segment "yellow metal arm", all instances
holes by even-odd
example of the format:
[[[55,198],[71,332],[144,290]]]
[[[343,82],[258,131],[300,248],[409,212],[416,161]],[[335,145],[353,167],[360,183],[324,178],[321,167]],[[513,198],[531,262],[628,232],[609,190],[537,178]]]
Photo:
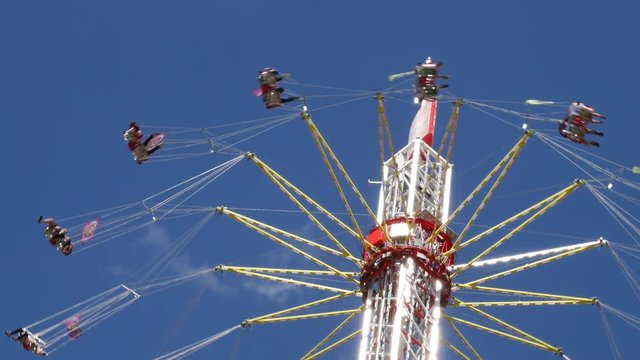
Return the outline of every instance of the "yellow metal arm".
[[[219,265],[216,267],[216,271],[226,271],[247,276],[252,277],[278,282],[321,290],[345,294],[346,293],[353,294],[355,290],[349,290],[327,286],[313,283],[290,279],[280,277],[276,276],[253,272],[240,270],[231,268],[228,268],[223,265]]]
[[[348,174],[346,170],[342,165],[339,160],[313,122],[310,115],[307,113],[303,113],[303,118],[306,122],[317,144],[323,148],[335,164],[345,179],[352,189],[359,200],[374,222],[378,225],[376,217],[372,210]],[[324,154],[324,151],[320,152]]]
[[[573,255],[577,254],[599,247],[603,246],[607,243],[603,240],[602,241],[571,250],[552,256],[530,263],[519,266],[508,270],[472,281],[464,284],[464,285],[471,286],[475,285],[506,276],[511,274],[542,265]]]
[[[264,324],[291,321],[314,319],[326,317],[345,315],[349,315],[354,313],[358,313],[362,312],[362,308],[357,309],[343,310],[327,312],[315,313],[311,314],[297,315],[277,317],[266,318],[257,320],[246,320],[242,323],[245,326],[256,324]]]
[[[530,340],[538,343],[543,346],[547,347],[548,349],[552,349],[557,348],[539,339],[516,327],[498,318],[472,306],[470,306],[469,309],[498,324]]]
[[[484,331],[488,333],[500,336],[504,338],[525,344],[534,347],[549,351],[556,354],[561,354],[563,349],[556,347],[549,347],[535,341],[517,336],[501,331],[490,328],[470,321],[455,317],[445,315],[446,318],[458,323],[463,324],[476,329]]]
[[[429,240],[431,241],[434,236],[439,233],[445,228],[449,225],[449,224],[457,215],[489,181],[509,160],[513,157],[515,153],[519,152],[526,142],[531,135],[527,131],[523,136],[505,156],[489,173],[476,187],[458,207],[454,210],[445,223],[444,223],[434,232]]]
[[[482,358],[479,354],[471,344],[462,333],[453,322],[453,321],[447,318],[447,321],[456,334],[463,342],[468,349],[472,352],[476,360],[481,360]]]
[[[389,122],[386,113],[383,101],[383,97],[381,93],[378,93],[376,97],[378,108],[379,137],[380,153],[380,161],[381,179],[385,178],[384,177],[384,164],[385,160],[384,147],[384,136],[386,132],[388,148],[389,146],[390,157],[392,161],[392,169],[396,177],[399,177],[398,170],[398,165],[396,160],[394,148],[392,138],[390,131]]]
[[[245,321],[249,324],[262,320],[276,317],[307,309],[341,299],[350,296],[357,294],[357,291],[353,291],[351,292],[343,293],[322,299],[303,304],[268,314],[253,318]]]
[[[441,341],[448,347],[452,350],[459,356],[463,359],[466,360],[470,360],[470,358],[463,353],[463,352],[448,341],[445,338],[441,337],[440,340]]]
[[[342,228],[347,231],[353,236],[357,238],[359,234],[343,222],[301,190],[290,182],[277,172],[259,159],[254,153],[251,158],[251,159],[275,184],[279,186],[284,185],[317,209],[319,211],[337,224]]]
[[[584,181],[576,181],[576,182],[562,191],[560,195],[547,204],[522,223],[486,249],[466,264],[457,270],[451,277],[455,277],[468,268],[474,263],[493,251],[499,246],[543,214],[571,193],[577,188],[583,185]]]
[[[336,276],[335,272],[327,270],[296,269],[278,268],[255,267],[233,266],[224,266],[224,271],[238,270],[248,272],[262,273],[281,274],[302,275],[325,276]],[[359,276],[359,272],[342,272],[343,274],[353,276]]]
[[[566,188],[544,199],[522,211],[495,225],[486,230],[479,234],[460,244],[448,251],[443,254],[443,256],[446,256],[453,252],[460,250],[495,232],[525,216],[545,205],[561,196],[563,196],[568,188]]]
[[[334,267],[326,263],[306,252],[294,246],[263,229],[255,225],[245,217],[241,216],[228,210],[222,209],[220,211],[235,220],[261,234],[275,242],[302,256],[326,269],[333,271],[337,275],[358,284],[360,283],[352,276],[338,270]]]
[[[329,173],[344,206],[349,215],[354,227],[358,233],[360,238],[365,239],[344,192],[327,156],[328,151],[334,159],[335,164],[339,164],[335,156],[322,137],[318,130],[313,123],[311,117],[307,112],[303,112],[302,117],[306,122],[313,136],[315,143]],[[339,168],[345,175],[346,173],[340,164]]]
[[[327,343],[343,328],[358,314],[354,313],[348,316],[333,330],[322,340],[305,354],[302,358],[305,359],[309,359],[319,349]]]
[[[318,352],[303,358],[304,359],[314,359],[321,356],[325,354],[329,351],[345,343],[359,334],[360,334],[361,330],[360,328],[352,333],[341,339],[337,341],[333,344],[325,348]]]
[[[251,218],[225,208],[220,208],[219,212],[223,213],[253,229],[260,228],[289,238],[301,243],[318,249],[332,254],[338,256],[343,257],[360,264],[361,260],[350,255],[346,255],[339,251],[302,237],[265,223]]]
[[[509,295],[517,295],[525,297],[537,297],[560,300],[586,301],[590,301],[592,299],[587,298],[570,296],[553,294],[535,292],[500,288],[491,287],[475,285],[463,284],[454,284],[453,288],[473,290],[484,292],[488,292]]]
[[[521,306],[538,306],[561,305],[595,304],[599,303],[597,299],[587,299],[583,300],[543,300],[525,301],[521,300],[511,301],[491,301],[469,302],[462,302],[451,304],[448,306],[459,307],[491,307],[510,306],[514,307]]]
[[[320,230],[324,232],[326,236],[334,242],[342,251],[344,255],[353,257],[350,253],[344,246],[313,214],[279,181],[279,179],[274,176],[275,171],[269,168],[262,162],[257,159],[254,154],[251,158],[258,166],[281,190],[291,201],[295,203]],[[355,236],[360,239],[363,238],[359,235]]]
[[[454,244],[454,247],[463,239],[466,234],[488,202],[493,195],[495,191],[511,168],[513,164],[519,155],[529,137],[532,135],[532,132],[525,132],[524,140],[519,147],[517,147],[515,151],[504,166],[502,170],[492,185],[489,189],[463,229],[458,236]]]

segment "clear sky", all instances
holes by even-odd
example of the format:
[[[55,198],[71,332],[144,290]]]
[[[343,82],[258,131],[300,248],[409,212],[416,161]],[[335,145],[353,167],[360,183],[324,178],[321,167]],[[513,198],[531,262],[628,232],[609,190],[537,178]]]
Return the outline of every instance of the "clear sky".
[[[631,1],[440,2],[336,1],[230,2],[213,1],[0,1],[0,119],[3,125],[1,152],[4,247],[0,259],[5,272],[0,284],[0,328],[9,329],[28,324],[118,284],[138,281],[142,270],[200,218],[161,222],[67,258],[56,252],[43,236],[38,214],[62,218],[137,201],[231,158],[217,155],[135,165],[120,135],[132,119],[143,125],[146,134],[162,127],[200,128],[286,114],[286,109],[266,110],[251,91],[257,87],[256,72],[267,65],[278,68],[302,83],[371,91],[389,88],[388,75],[409,70],[427,56],[447,62],[442,71],[451,76],[448,97],[521,102],[531,98],[567,102],[581,99],[609,117],[599,128],[605,133],[600,148],[585,149],[628,168],[640,164],[637,120],[634,111],[640,78],[637,15],[639,5]],[[244,319],[323,297],[324,293],[270,284],[229,274],[212,276],[144,298],[53,354],[59,359],[149,359],[237,324]],[[377,202],[377,188],[365,180],[379,178],[376,109],[373,97],[321,110],[354,96],[309,97],[309,111],[371,205]],[[637,315],[639,303],[607,249],[601,249],[522,274],[498,284],[515,288],[597,298],[612,306]],[[310,265],[230,219],[216,216],[170,264],[165,274],[181,274],[221,263],[252,266],[302,267]],[[510,254],[592,240],[600,236],[627,246],[635,242],[585,188],[578,191],[530,227],[496,254]],[[254,153],[335,212],[344,211],[303,121],[293,121],[236,145]],[[491,225],[586,175],[534,137],[477,223]],[[562,348],[574,359],[613,359],[597,306],[498,309],[494,313]],[[469,106],[463,106],[454,154],[454,202],[461,200],[520,137],[522,132]],[[194,355],[193,359],[295,358],[305,353],[341,320],[323,319],[288,324],[264,325],[238,331]],[[188,201],[187,205],[291,210],[295,207],[249,162],[243,161]],[[465,328],[465,333],[485,358],[551,359],[551,354]],[[407,92],[388,97],[387,108],[397,148],[403,146],[416,108]],[[244,211],[248,215],[311,238],[322,236],[302,215]],[[608,318],[625,359],[639,354],[638,332],[612,316]],[[0,359],[25,359],[32,356],[7,340],[0,342]],[[323,95],[350,93],[340,90],[287,85],[292,91]],[[327,356],[332,359],[353,359],[358,343],[354,341]],[[450,113],[450,103],[440,104],[438,130],[440,135]],[[555,137],[555,123],[531,122],[529,126]],[[638,217],[638,205],[615,198],[631,214]],[[613,187],[636,199],[639,193],[616,183]],[[493,113],[519,126],[523,120],[504,113]],[[476,253],[479,248],[459,255],[463,261]],[[516,104],[482,102],[514,109]],[[201,139],[204,134],[192,133],[181,138]],[[631,257],[628,264],[637,271],[640,263]],[[442,359],[456,359],[455,354],[445,350]],[[354,253],[358,249],[352,239],[345,238]],[[355,299],[342,308],[360,306]],[[623,174],[637,182],[639,175]],[[363,228],[373,224],[362,217]]]

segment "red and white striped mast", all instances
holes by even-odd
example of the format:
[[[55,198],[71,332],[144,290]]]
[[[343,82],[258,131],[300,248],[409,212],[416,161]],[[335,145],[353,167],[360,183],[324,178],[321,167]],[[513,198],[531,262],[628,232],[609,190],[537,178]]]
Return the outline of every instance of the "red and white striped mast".
[[[442,310],[447,304],[451,289],[451,283],[447,267],[454,264],[454,253],[443,255],[450,247],[456,235],[448,228],[444,228],[437,235],[432,233],[448,220],[452,166],[432,148],[433,143],[439,87],[435,81],[443,76],[438,74],[439,63],[433,63],[429,57],[425,62],[417,65],[414,71],[400,75],[416,74],[416,99],[420,106],[411,126],[408,144],[384,162],[377,214],[378,225],[368,233],[367,242],[372,246],[364,251],[365,265],[362,272],[361,285],[365,306],[359,355],[359,360],[388,359],[416,359],[433,360],[438,359],[439,325]]]

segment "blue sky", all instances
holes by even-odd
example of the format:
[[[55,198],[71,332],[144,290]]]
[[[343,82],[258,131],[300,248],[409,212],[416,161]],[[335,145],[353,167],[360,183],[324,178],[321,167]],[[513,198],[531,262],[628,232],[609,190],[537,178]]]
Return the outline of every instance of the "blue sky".
[[[2,282],[0,325],[7,329],[30,323],[118,284],[136,281],[142,268],[199,219],[195,218],[160,223],[73,256],[64,258],[48,245],[36,220],[40,214],[62,218],[140,200],[231,158],[220,155],[135,165],[120,134],[132,119],[145,126],[146,133],[163,126],[198,128],[286,114],[286,110],[267,111],[251,93],[256,86],[256,70],[273,65],[302,83],[374,91],[389,88],[388,75],[405,71],[428,56],[447,62],[442,71],[451,76],[449,94],[463,98],[516,101],[533,98],[561,101],[583,100],[610,117],[599,128],[606,132],[599,148],[587,150],[628,167],[638,165],[638,122],[633,119],[639,79],[636,4],[622,1],[614,5],[594,1],[480,2],[312,2],[114,1],[106,3],[66,1],[2,1],[0,7],[0,116],[4,125],[2,151],[5,246],[0,258],[6,272]],[[224,273],[144,298],[54,354],[61,359],[148,359],[230,327],[245,319],[321,297],[324,293],[280,287]],[[377,189],[365,181],[379,176],[375,101],[363,100],[313,112],[318,108],[351,98],[309,98],[309,107],[315,121],[370,202],[375,205]],[[637,314],[639,304],[609,253],[602,249],[515,276],[501,285],[598,298],[609,305]],[[216,216],[168,267],[168,272],[181,273],[221,263],[254,266],[303,266],[308,264],[227,218]],[[585,175],[538,140],[533,138],[477,224],[491,225]],[[303,121],[293,121],[236,146],[257,153],[262,159],[336,212],[342,208]],[[634,242],[585,188],[580,190],[532,226],[530,230],[578,238],[524,234],[497,253],[507,254],[585,241],[600,236],[628,246]],[[612,358],[597,307],[574,307],[500,310],[495,312],[553,344],[563,347],[573,359]],[[519,131],[464,105],[454,153],[454,201],[460,201],[519,138]],[[237,331],[191,358],[297,358],[322,338],[339,319],[259,326]],[[293,205],[250,163],[243,161],[188,202],[192,205],[249,208],[293,209]],[[464,330],[486,358],[541,359],[552,355],[470,330]],[[387,109],[397,146],[403,146],[416,108],[407,93],[388,98]],[[251,216],[314,239],[321,236],[302,215],[246,212]],[[639,352],[638,331],[609,317],[622,352],[627,359]],[[1,359],[22,359],[31,356],[7,340],[0,344]],[[355,341],[327,358],[353,359]],[[450,103],[440,105],[438,129],[441,133],[450,112]],[[530,125],[550,135],[556,130],[553,123],[537,122]],[[297,92],[331,94],[309,87],[289,86]],[[639,207],[620,202],[637,216]],[[517,125],[523,120],[498,114]],[[444,359],[455,359],[454,353],[444,352]],[[637,192],[618,189],[637,199]],[[344,306],[359,306],[356,300]],[[637,259],[629,262],[637,270]]]

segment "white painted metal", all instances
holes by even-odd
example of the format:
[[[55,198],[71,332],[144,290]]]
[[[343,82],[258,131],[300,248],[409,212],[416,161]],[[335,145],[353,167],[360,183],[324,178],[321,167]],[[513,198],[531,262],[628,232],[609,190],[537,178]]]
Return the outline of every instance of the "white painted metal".
[[[439,322],[442,306],[440,302],[443,285],[439,279],[434,278],[416,263],[422,260],[409,257],[394,260],[383,255],[374,260],[381,266],[385,264],[390,265],[366,286],[366,298],[358,360],[406,360],[410,359],[437,360],[437,349],[439,341]],[[415,139],[385,162],[376,219],[382,224],[386,221],[401,218],[419,218],[432,221],[446,221],[449,215],[449,206],[452,166],[421,139]],[[409,222],[395,222],[387,226],[387,232],[393,243],[420,247],[435,254],[436,245],[425,242],[430,236],[420,226],[414,226]]]
[[[451,179],[451,164],[446,164],[446,160],[438,155],[435,151],[420,139],[416,139],[396,153],[393,159],[389,159],[384,163],[383,176],[377,214],[380,224],[385,220],[401,217],[417,217],[429,219],[435,218],[444,222],[448,216]]]

